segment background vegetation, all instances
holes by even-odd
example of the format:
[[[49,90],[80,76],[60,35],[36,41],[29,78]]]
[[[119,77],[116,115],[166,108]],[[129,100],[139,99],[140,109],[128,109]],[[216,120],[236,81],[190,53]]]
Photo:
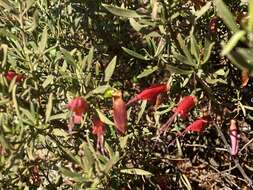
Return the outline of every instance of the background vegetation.
[[[253,74],[253,36],[253,1],[170,0],[60,0],[0,0],[0,149],[0,188],[15,189],[194,189],[249,189],[252,184],[253,164],[252,155],[251,105],[242,101],[240,73],[240,69],[247,69]],[[128,108],[128,130],[126,135],[118,136],[113,125],[111,90],[116,89],[122,90],[125,102],[148,86],[160,83],[167,83],[172,87],[156,106],[149,105],[145,100]],[[165,136],[157,137],[156,131],[170,116],[173,108],[182,97],[192,94],[198,97],[198,103],[186,120],[179,119],[172,125],[172,129]],[[76,96],[83,96],[89,105],[89,109],[83,116],[81,124],[75,126],[71,133],[67,129],[71,114],[65,105]],[[106,154],[102,154],[96,150],[96,137],[92,132],[92,119],[95,114],[106,124],[105,143]],[[209,114],[209,123],[203,133],[188,133],[181,137],[176,138],[176,133],[198,117]],[[239,154],[231,157],[229,149],[230,140],[228,130],[229,123],[232,118],[237,118],[240,133]],[[8,71],[14,71],[23,77],[19,82],[15,76],[11,81],[6,78]],[[177,138],[176,143],[170,146],[171,140]]]

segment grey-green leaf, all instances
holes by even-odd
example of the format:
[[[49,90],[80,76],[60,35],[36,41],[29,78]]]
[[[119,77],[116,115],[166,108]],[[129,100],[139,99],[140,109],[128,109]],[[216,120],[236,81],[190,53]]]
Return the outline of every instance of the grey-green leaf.
[[[134,51],[124,47],[121,48],[128,54],[136,58],[147,61],[147,60],[151,60],[149,58],[145,57],[142,55]]]
[[[144,70],[144,71],[140,73],[137,77],[138,78],[142,78],[148,76],[157,70],[158,70],[158,66],[153,66],[155,67],[149,67],[145,69]]]
[[[114,126],[114,123],[105,116],[100,110],[96,109],[96,110],[101,121],[105,123],[106,124]]]
[[[152,173],[141,169],[136,168],[133,168],[129,169],[121,169],[120,172],[123,173],[134,175],[139,175],[148,176],[152,176],[153,174]]]
[[[105,77],[104,81],[107,82],[111,79],[112,76],[115,69],[117,58],[117,56],[115,56],[108,65],[105,70]]]
[[[245,36],[246,32],[241,30],[239,31],[238,31],[232,36],[228,42],[223,48],[222,52],[221,53],[223,56],[228,54],[237,44],[244,36]]]
[[[49,121],[52,110],[53,104],[53,95],[54,94],[50,93],[47,105],[46,107],[45,120],[46,123]]]
[[[234,17],[228,8],[222,0],[215,0],[215,4],[218,16],[222,18],[224,22],[228,27],[228,28],[234,32],[234,33],[238,31],[239,29],[235,21]]]
[[[104,4],[102,4],[103,7],[111,13],[117,16],[125,17],[130,18],[138,18],[143,16],[141,15],[139,15],[136,11],[127,9],[125,9],[115,6]]]

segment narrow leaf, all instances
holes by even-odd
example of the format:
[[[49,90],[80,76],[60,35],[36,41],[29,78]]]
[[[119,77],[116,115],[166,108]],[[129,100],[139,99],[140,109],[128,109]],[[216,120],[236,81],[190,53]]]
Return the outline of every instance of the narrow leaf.
[[[228,42],[223,48],[222,52],[221,53],[222,56],[227,55],[237,44],[243,37],[244,35],[245,37],[246,32],[241,30],[239,31],[238,31],[232,36]]]
[[[45,88],[50,84],[52,83],[54,78],[53,75],[48,75],[46,79],[42,84],[42,87]]]
[[[137,77],[138,78],[142,78],[148,76],[157,70],[158,70],[158,66],[150,67],[148,65],[148,68],[144,69],[144,71],[140,73]]]
[[[224,22],[230,30],[232,30],[234,33],[238,31],[239,29],[235,21],[235,19],[232,14],[228,8],[222,0],[215,0],[215,4],[218,16],[222,18]]]
[[[211,54],[212,49],[215,43],[213,42],[211,43],[208,41],[205,42],[205,46],[203,60],[201,63],[201,64],[205,64],[209,59]]]
[[[105,77],[104,81],[107,82],[111,79],[112,76],[115,69],[116,64],[117,56],[115,56],[108,65],[105,70]]]
[[[46,47],[48,38],[47,26],[46,26],[43,31],[40,42],[39,41],[38,48],[38,52],[39,54],[43,54],[44,51]]]
[[[249,0],[248,3],[248,15],[249,13],[248,20],[248,32],[253,32],[253,1],[251,0]]]
[[[119,171],[122,173],[124,173],[134,175],[139,175],[148,176],[152,176],[153,174],[147,171],[140,169],[136,168],[132,168],[130,169],[123,169]]]
[[[194,13],[194,14],[196,17],[196,19],[194,20],[196,20],[202,16],[209,10],[211,6],[211,2],[206,3],[203,7],[200,7],[202,8]]]
[[[193,66],[195,67],[197,66],[194,62],[190,53],[185,44],[185,43],[180,34],[177,36],[177,39],[181,48],[182,49],[184,53],[187,58],[188,62],[188,64]]]
[[[100,120],[106,124],[114,126],[114,123],[105,116],[100,110],[96,109],[97,112]]]
[[[54,94],[50,93],[47,106],[46,107],[45,120],[46,124],[48,122],[52,111],[53,103],[53,95]]]
[[[132,50],[128,49],[124,47],[121,48],[128,54],[136,58],[141,59],[146,61],[150,59],[148,58],[147,58],[140,54]]]
[[[144,100],[141,105],[141,109],[139,113],[138,112],[137,124],[138,124],[145,110],[147,104],[147,100]]]
[[[137,18],[142,17],[141,15],[137,14],[137,12],[133,10],[125,9],[118,7],[110,5],[104,4],[102,4],[103,7],[111,13],[117,16],[120,16],[130,18]]]

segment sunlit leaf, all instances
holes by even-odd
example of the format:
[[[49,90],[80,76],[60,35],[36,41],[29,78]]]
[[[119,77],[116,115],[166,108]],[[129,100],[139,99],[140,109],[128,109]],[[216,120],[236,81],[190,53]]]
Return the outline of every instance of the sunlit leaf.
[[[115,15],[129,18],[138,18],[143,16],[138,14],[137,13],[137,12],[133,10],[125,9],[111,5],[103,4],[101,5],[104,7],[110,12]]]
[[[228,27],[231,31],[235,32],[234,33],[238,31],[239,29],[235,21],[235,18],[234,17],[228,8],[223,1],[224,0],[215,0],[215,5],[217,12],[218,16],[222,18],[224,22]]]
[[[108,65],[105,70],[105,77],[104,81],[107,82],[110,80],[113,74],[116,64],[117,56],[115,56]]]
[[[238,31],[232,36],[228,42],[223,48],[222,52],[221,53],[223,56],[228,54],[237,44],[244,36],[245,36],[246,32],[241,30],[239,31]]]
[[[144,69],[145,70],[138,75],[137,74],[137,78],[142,78],[148,76],[154,72],[158,70],[158,66],[150,67],[148,65],[148,68]]]
[[[121,48],[128,54],[136,58],[147,61],[148,59],[149,61],[149,58],[145,57],[142,55],[132,50],[128,49],[124,47]]]
[[[133,168],[129,169],[121,169],[120,172],[123,173],[134,175],[139,175],[148,176],[152,176],[153,174],[147,171],[140,169],[136,168]]]

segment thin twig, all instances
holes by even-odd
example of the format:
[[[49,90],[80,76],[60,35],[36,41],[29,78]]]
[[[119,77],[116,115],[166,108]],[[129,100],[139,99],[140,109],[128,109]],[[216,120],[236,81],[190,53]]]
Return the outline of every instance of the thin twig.
[[[232,159],[234,162],[237,168],[240,172],[244,178],[246,182],[247,180],[249,187],[251,187],[253,190],[253,185],[252,181],[247,175],[241,166],[238,159],[234,157],[232,157]],[[220,129],[220,127],[219,129],[220,125],[218,122],[215,126],[217,131],[218,131],[218,133],[226,147],[227,147],[228,151],[230,151],[230,147],[224,135]]]
[[[199,144],[184,144],[184,146],[193,147],[199,147],[204,148],[208,148],[208,146]],[[224,151],[228,152],[229,151],[225,148],[216,148],[214,149],[220,151]]]
[[[243,150],[249,145],[253,142],[253,138],[250,140],[243,146],[239,152],[240,154],[242,151]]]

